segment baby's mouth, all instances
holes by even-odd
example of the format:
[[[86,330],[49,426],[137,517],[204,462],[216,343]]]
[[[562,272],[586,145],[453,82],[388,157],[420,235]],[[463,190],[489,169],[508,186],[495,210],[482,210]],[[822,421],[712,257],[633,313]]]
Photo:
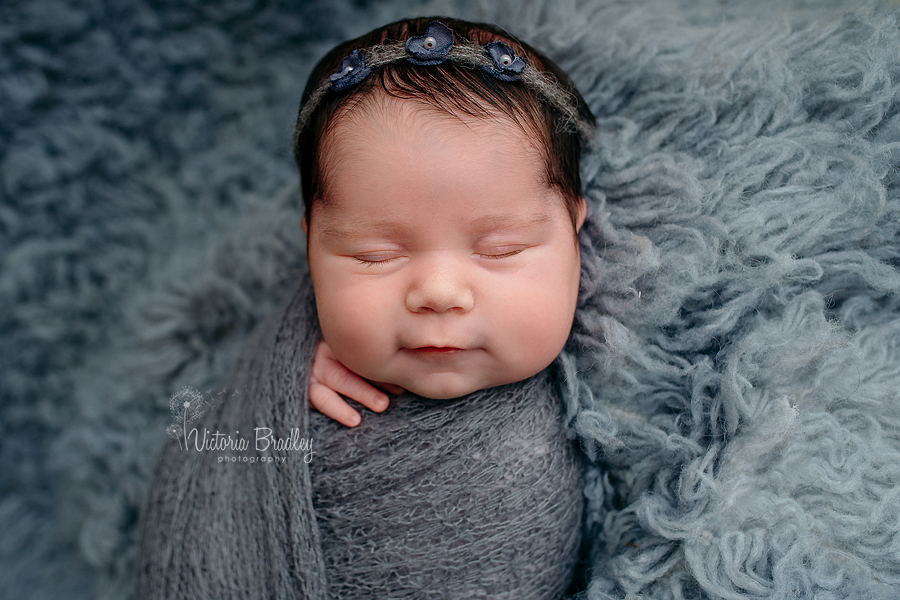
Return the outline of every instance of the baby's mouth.
[[[429,355],[449,355],[462,352],[465,350],[462,348],[446,346],[439,347],[433,346],[424,346],[410,349],[414,352]]]

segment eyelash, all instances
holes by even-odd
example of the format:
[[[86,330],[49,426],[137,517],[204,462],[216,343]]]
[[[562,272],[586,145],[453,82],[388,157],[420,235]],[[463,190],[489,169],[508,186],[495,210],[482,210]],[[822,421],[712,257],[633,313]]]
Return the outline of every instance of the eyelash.
[[[367,267],[373,266],[382,265],[392,262],[399,259],[401,257],[390,257],[385,259],[379,260],[369,260],[359,257],[354,258],[361,264]]]
[[[508,252],[496,254],[480,254],[481,257],[492,260],[495,260],[512,257],[522,252],[524,248],[513,250]]]

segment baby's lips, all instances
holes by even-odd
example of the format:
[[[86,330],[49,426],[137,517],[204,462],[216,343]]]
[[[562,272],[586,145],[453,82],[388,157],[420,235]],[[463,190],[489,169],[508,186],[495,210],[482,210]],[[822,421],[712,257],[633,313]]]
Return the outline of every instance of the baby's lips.
[[[456,347],[442,347],[427,346],[413,349],[414,352],[419,353],[437,355],[446,355],[459,353],[464,351],[464,349]]]
[[[426,343],[416,343],[405,345],[404,344],[403,349],[411,351],[459,351],[471,349],[470,345],[466,344],[450,343]]]
[[[469,352],[467,349],[453,346],[423,346],[406,350],[407,355],[418,361],[434,362],[455,361]]]

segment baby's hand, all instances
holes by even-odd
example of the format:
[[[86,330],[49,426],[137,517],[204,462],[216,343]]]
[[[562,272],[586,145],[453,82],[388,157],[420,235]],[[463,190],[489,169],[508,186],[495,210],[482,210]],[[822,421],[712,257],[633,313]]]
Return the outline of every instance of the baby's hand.
[[[356,427],[361,421],[361,416],[339,394],[349,397],[376,412],[383,412],[388,406],[388,396],[377,389],[366,380],[348,369],[335,357],[325,340],[319,342],[313,361],[309,382],[309,401],[311,406],[323,414],[349,427]],[[390,384],[378,384],[394,394],[402,393],[403,389],[398,386]]]

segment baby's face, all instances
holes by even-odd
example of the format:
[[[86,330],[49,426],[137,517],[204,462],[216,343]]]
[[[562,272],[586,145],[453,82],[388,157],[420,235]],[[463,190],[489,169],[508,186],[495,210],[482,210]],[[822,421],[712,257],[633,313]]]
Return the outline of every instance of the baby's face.
[[[580,261],[571,219],[562,198],[542,180],[544,162],[523,131],[512,124],[459,119],[427,111],[409,100],[386,99],[350,116],[343,116],[325,144],[326,197],[313,205],[308,234],[308,257],[322,333],[338,359],[351,370],[373,381],[395,384],[427,398],[453,398],[481,389],[523,380],[541,371],[555,359],[567,339],[573,320],[579,284]],[[584,217],[583,205],[578,220],[579,228]]]

